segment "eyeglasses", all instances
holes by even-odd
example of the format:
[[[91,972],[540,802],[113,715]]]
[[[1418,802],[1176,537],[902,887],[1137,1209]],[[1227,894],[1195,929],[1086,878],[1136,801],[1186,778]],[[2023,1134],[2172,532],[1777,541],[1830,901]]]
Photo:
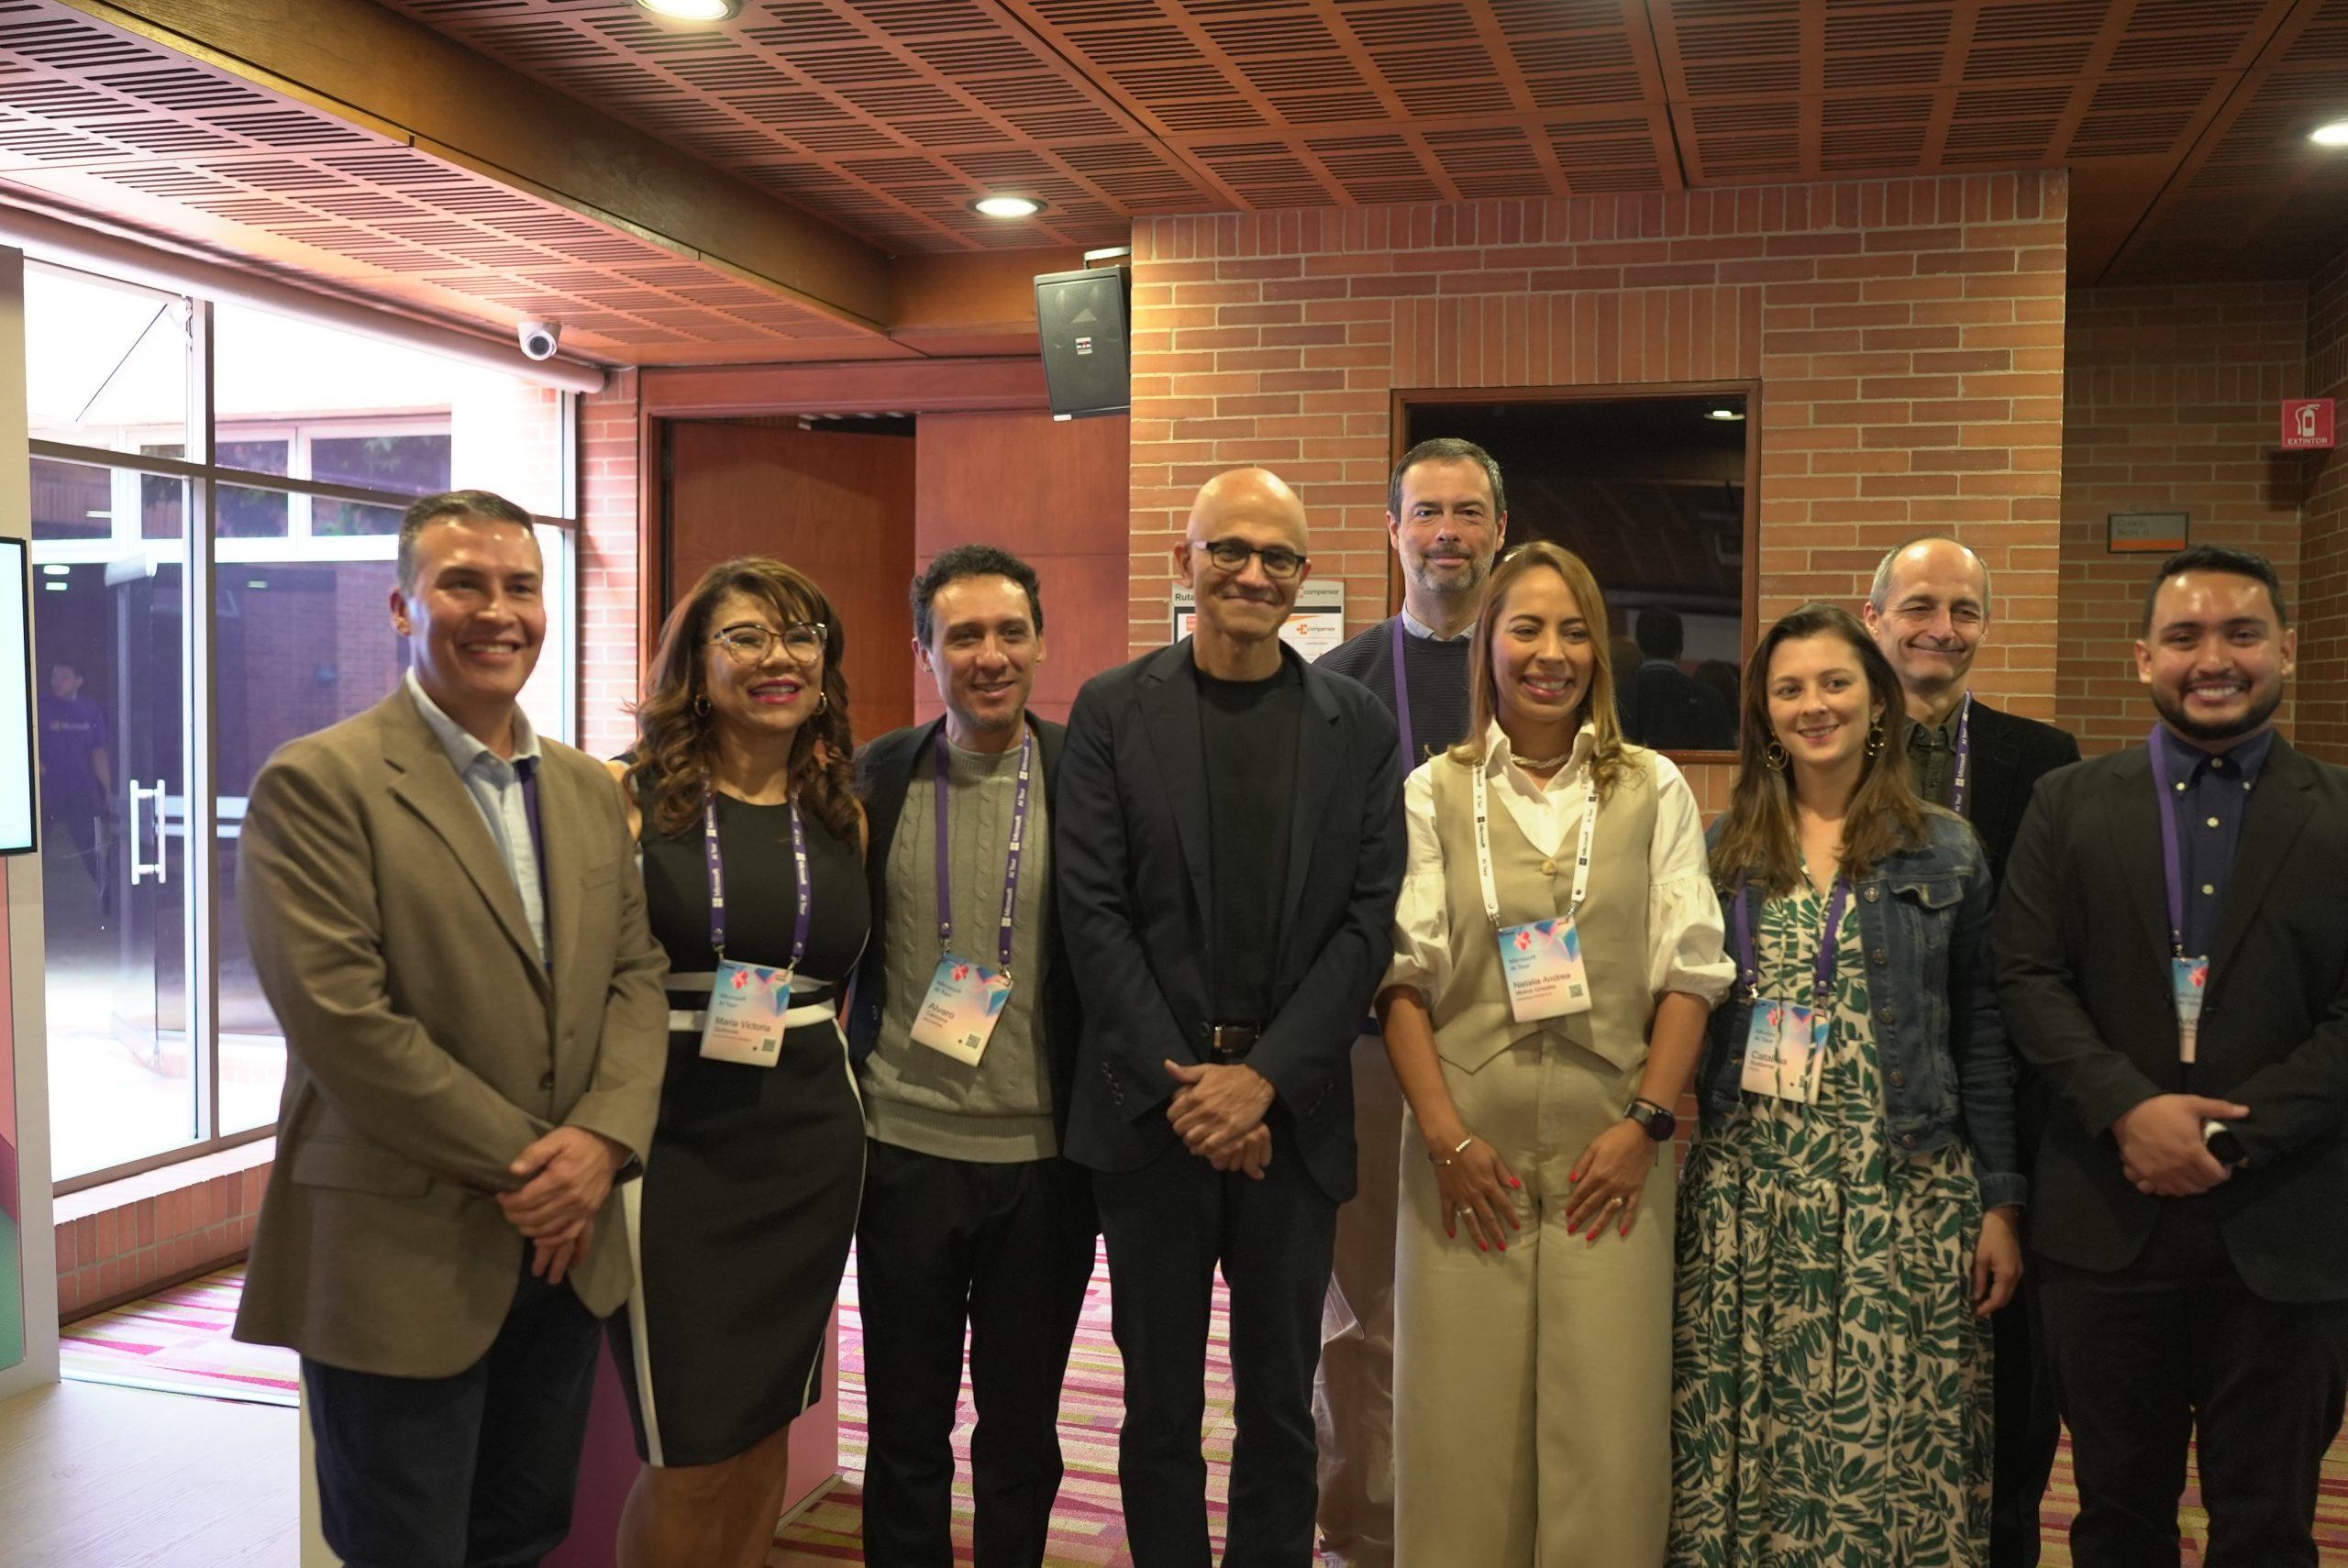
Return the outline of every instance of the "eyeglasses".
[[[778,642],[792,659],[804,664],[818,658],[827,645],[828,626],[821,623],[803,623],[791,625],[779,634],[766,626],[747,624],[731,626],[714,635],[711,640],[737,664],[752,668],[766,661]]]
[[[1267,577],[1282,580],[1294,578],[1309,560],[1308,556],[1279,546],[1255,547],[1235,537],[1206,542],[1201,546],[1217,569],[1227,574],[1235,574],[1244,570],[1251,558],[1260,559]]]

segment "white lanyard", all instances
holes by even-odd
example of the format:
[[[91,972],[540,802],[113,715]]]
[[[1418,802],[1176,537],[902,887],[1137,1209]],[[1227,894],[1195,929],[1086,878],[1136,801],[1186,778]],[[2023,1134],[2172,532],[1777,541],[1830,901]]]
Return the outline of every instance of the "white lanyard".
[[[1475,832],[1481,893],[1489,921],[1496,932],[1502,929],[1490,839],[1487,773],[1490,762],[1479,763],[1474,775]],[[1594,767],[1590,767],[1585,790],[1584,812],[1570,902],[1566,914],[1575,916],[1587,893],[1599,797]]]

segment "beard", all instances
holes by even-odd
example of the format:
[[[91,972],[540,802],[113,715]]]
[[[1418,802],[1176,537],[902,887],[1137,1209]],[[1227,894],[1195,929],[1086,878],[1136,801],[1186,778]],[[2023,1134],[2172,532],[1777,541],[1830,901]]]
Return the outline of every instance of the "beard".
[[[2255,732],[2268,723],[2283,698],[2283,682],[2276,679],[2270,686],[2254,686],[2249,695],[2249,705],[2235,718],[2214,722],[2198,720],[2190,717],[2181,698],[2166,687],[2154,686],[2153,700],[2157,712],[2173,731],[2189,740],[2210,743],[2228,742]]]
[[[1493,569],[1490,558],[1479,559],[1470,557],[1422,558],[1420,563],[1410,574],[1420,588],[1439,597],[1449,595],[1469,598],[1478,593]],[[1465,561],[1468,569],[1463,577],[1440,576],[1434,569],[1438,561]]]

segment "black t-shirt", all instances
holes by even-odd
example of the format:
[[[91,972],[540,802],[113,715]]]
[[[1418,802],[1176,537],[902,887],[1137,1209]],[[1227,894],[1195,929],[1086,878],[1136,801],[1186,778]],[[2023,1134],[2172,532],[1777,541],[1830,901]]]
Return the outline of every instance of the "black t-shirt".
[[[1209,964],[1214,1007],[1213,1024],[1260,1023],[1269,1021],[1290,850],[1298,739],[1304,696],[1301,670],[1284,657],[1278,673],[1265,680],[1238,682],[1214,679],[1193,667],[1201,699],[1202,744],[1208,783],[1212,900]]]

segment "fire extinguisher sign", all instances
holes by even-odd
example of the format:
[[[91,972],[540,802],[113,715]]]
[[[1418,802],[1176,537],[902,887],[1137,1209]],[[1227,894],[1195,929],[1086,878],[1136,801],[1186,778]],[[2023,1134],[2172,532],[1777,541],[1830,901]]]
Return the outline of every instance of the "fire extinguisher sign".
[[[2280,444],[2283,450],[2328,449],[2335,447],[2334,399],[2287,399],[2282,403]]]

